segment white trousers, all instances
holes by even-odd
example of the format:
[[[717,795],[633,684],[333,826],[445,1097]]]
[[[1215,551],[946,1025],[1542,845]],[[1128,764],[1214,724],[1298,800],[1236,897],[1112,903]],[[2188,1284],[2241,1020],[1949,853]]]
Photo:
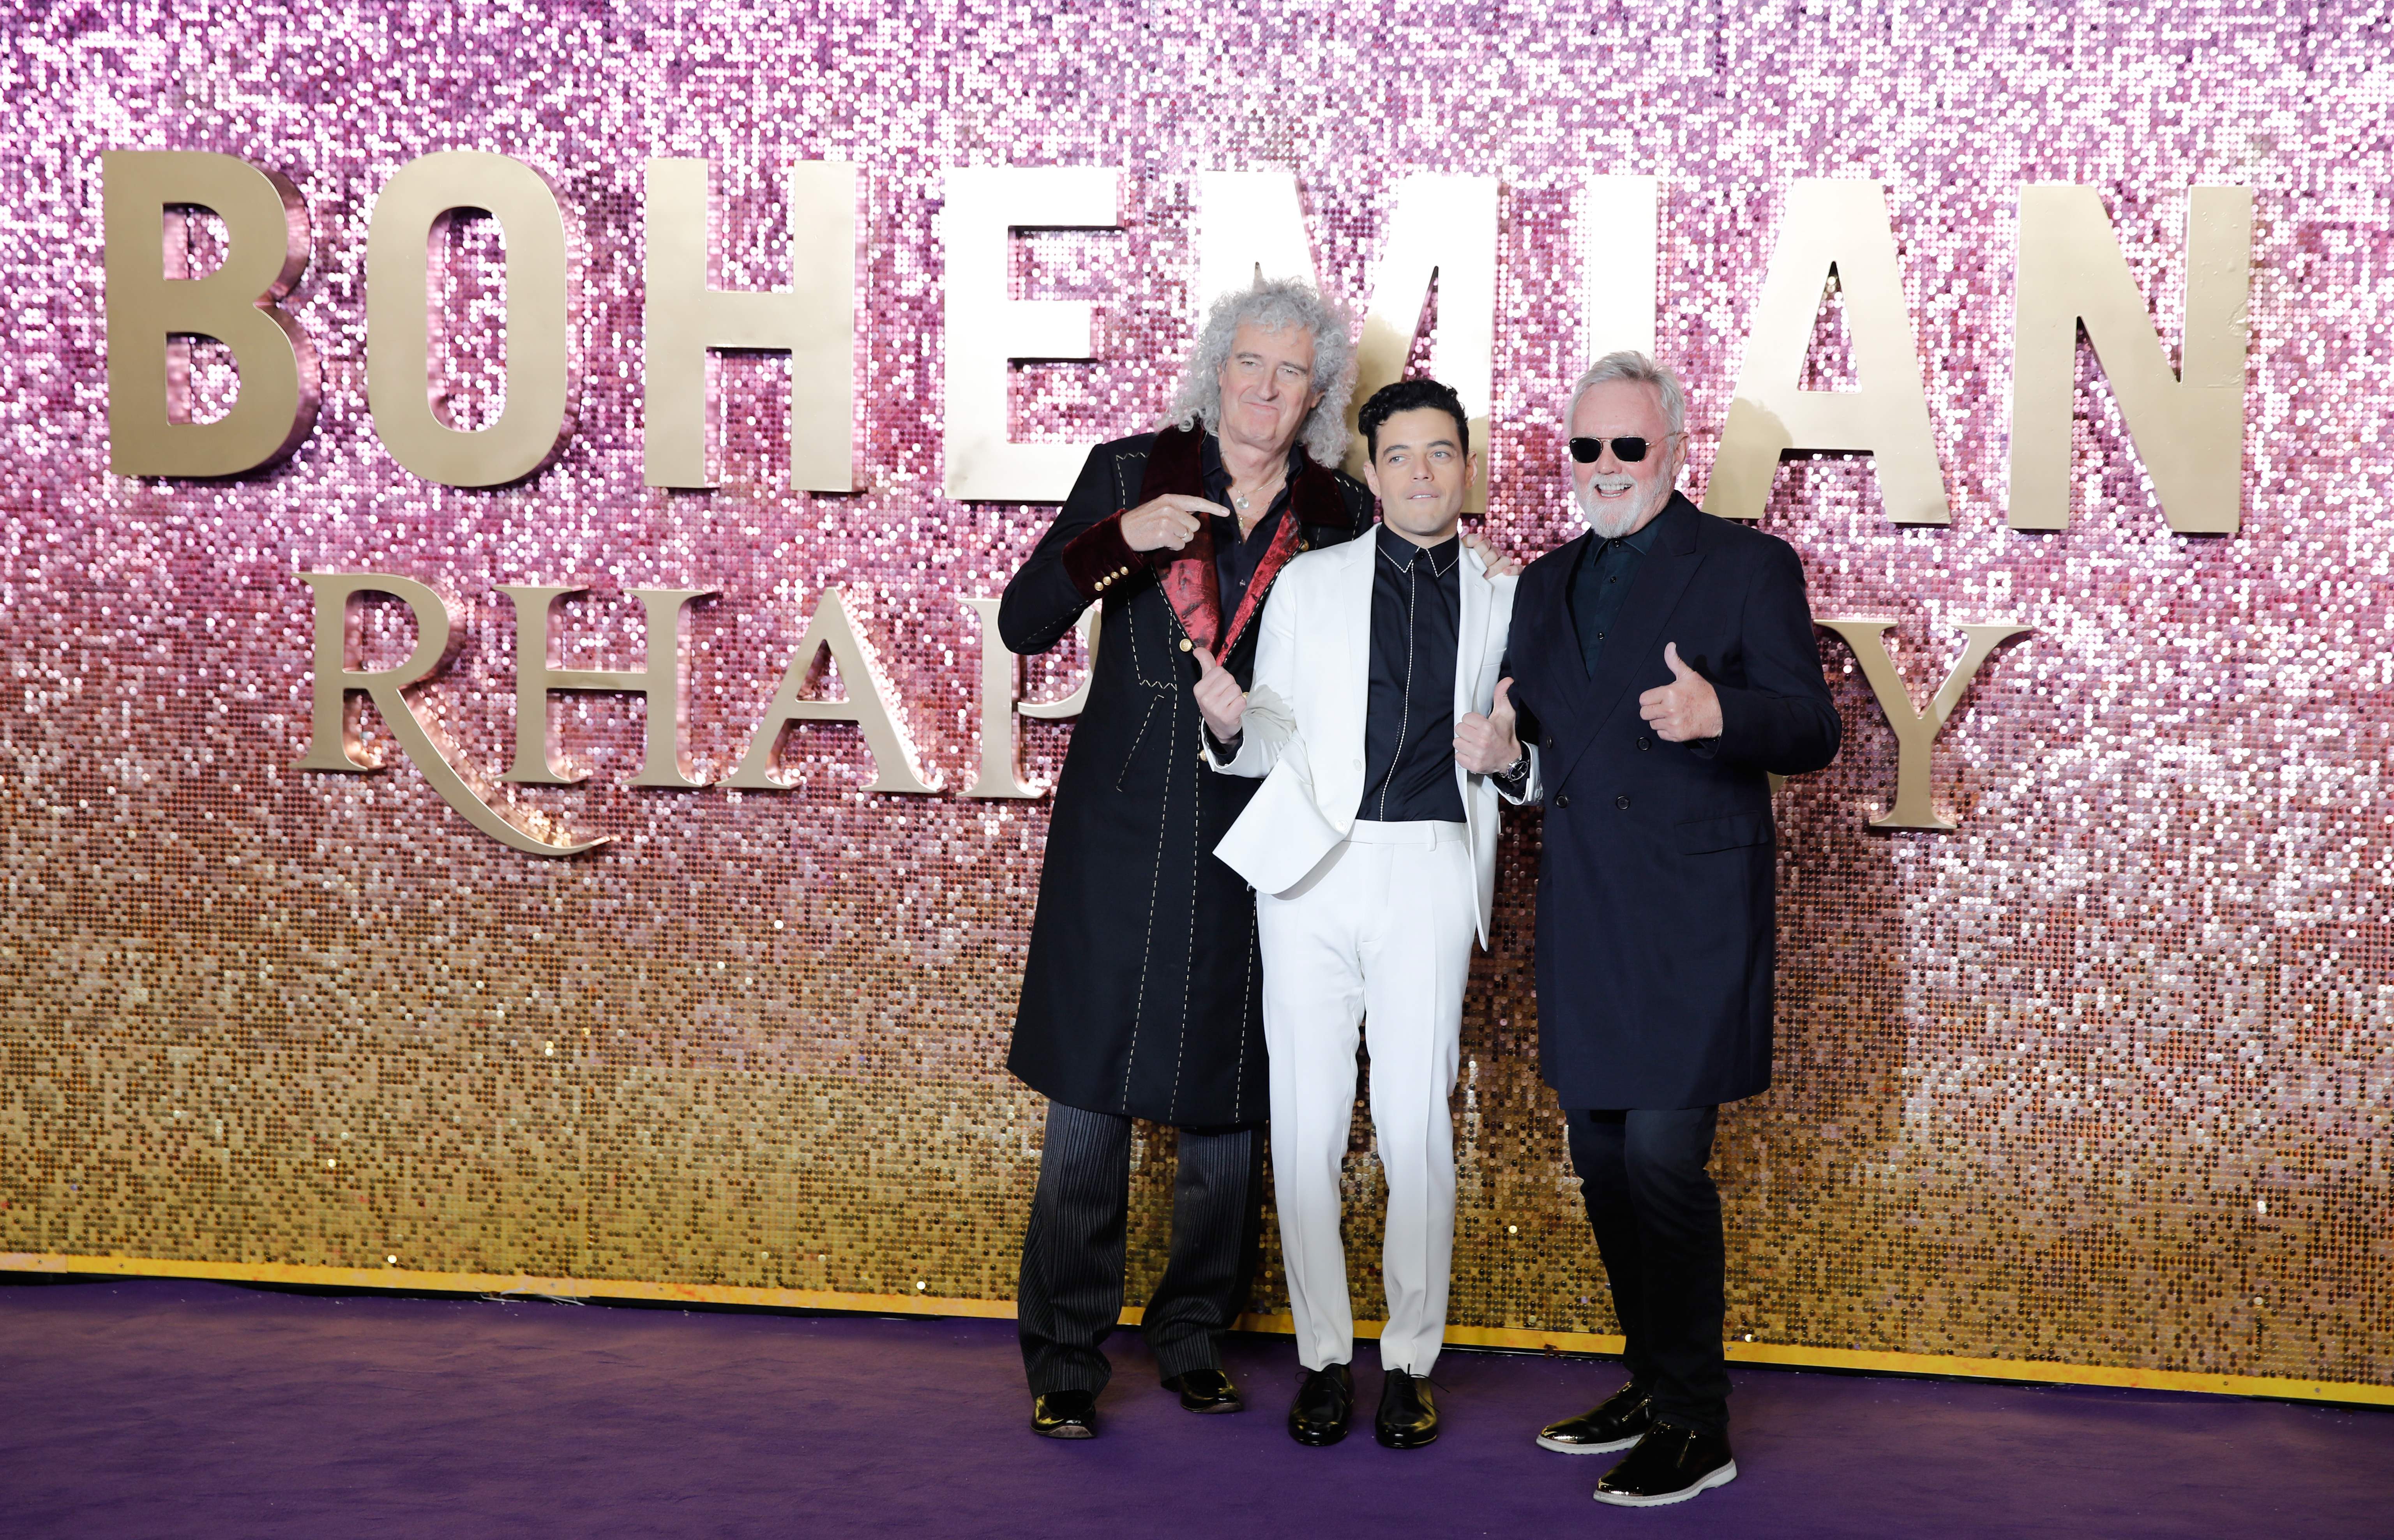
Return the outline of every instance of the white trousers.
[[[1379,1342],[1382,1367],[1427,1375],[1441,1347],[1452,1256],[1455,1194],[1450,1098],[1456,1077],[1462,1005],[1475,930],[1474,871],[1464,823],[1361,822],[1295,889],[1257,898],[1264,1026],[1269,1050],[1274,1185],[1300,1360],[1309,1370],[1351,1361],[1353,1326],[1341,1232],[1340,1171],[1352,1124],[1360,1021],[1369,1018],[1370,1112],[1388,1194],[1382,1260],[1388,1320]]]

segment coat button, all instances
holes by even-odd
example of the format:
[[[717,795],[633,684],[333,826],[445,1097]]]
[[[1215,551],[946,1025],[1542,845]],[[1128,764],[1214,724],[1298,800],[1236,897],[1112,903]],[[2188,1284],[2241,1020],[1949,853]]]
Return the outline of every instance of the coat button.
[[[1615,797],[1615,806],[1618,809],[1626,810],[1631,807],[1631,798],[1626,795],[1620,795]]]
[[[1555,738],[1549,733],[1545,738],[1543,747],[1551,752],[1555,747]]]
[[[1178,643],[1179,649],[1185,652],[1192,650],[1192,643],[1190,639],[1184,638]]]
[[[1567,809],[1570,804],[1570,798],[1568,794],[1560,794],[1554,798],[1553,805],[1557,809]]]
[[[1640,752],[1651,750],[1651,740],[1646,736],[1640,735],[1636,740],[1636,746]]]

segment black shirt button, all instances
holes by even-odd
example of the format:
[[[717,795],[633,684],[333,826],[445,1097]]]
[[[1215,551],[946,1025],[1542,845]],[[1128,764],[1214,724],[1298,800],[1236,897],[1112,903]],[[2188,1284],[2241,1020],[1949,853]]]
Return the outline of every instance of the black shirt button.
[[[1641,735],[1636,739],[1636,747],[1641,752],[1651,750],[1651,741],[1648,737]]]
[[[1549,733],[1545,739],[1543,747],[1550,751],[1555,748],[1555,738]]]
[[[1631,798],[1625,794],[1615,796],[1615,805],[1618,809],[1626,810],[1631,807]]]
[[[1554,805],[1558,809],[1569,808],[1570,800],[1568,794],[1559,794],[1554,799]]]

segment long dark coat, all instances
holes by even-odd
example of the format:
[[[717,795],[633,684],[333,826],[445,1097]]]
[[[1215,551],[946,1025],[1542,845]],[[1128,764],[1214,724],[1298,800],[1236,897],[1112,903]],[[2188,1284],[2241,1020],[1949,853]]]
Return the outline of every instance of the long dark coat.
[[[1703,512],[1676,494],[1664,509],[1590,678],[1568,599],[1585,534],[1532,563],[1517,586],[1506,664],[1525,740],[1537,744],[1545,808],[1536,925],[1536,971],[1543,1074],[1565,1108],[1679,1109],[1731,1102],[1767,1088],[1772,1059],[1775,951],[1774,835],[1767,772],[1793,774],[1824,767],[1837,751],[1842,725],[1822,674],[1799,558],[1784,541]],[[1639,694],[1672,680],[1663,650],[1667,642],[1718,691],[1724,730],[1711,745],[1664,743],[1640,717]]]
[[[1174,553],[1130,553],[1119,535],[1115,516],[1167,491],[1201,495],[1203,435],[1169,430],[1098,445],[1049,531],[1005,590],[998,623],[1004,644],[1017,654],[1042,653],[1067,635],[1093,598],[1104,606],[1089,696],[1074,728],[1058,785],[1008,1065],[1031,1087],[1070,1106],[1194,1127],[1259,1122],[1269,1110],[1253,891],[1211,852],[1256,790],[1257,781],[1212,772],[1201,760],[1202,719],[1190,692],[1200,669],[1183,647],[1185,613],[1212,589],[1210,559],[1165,566]],[[1296,525],[1294,549],[1344,541],[1369,523],[1373,500],[1357,481],[1309,463],[1290,486],[1282,520]],[[1222,664],[1243,684],[1251,684],[1260,611],[1277,565],[1257,571]],[[1177,612],[1164,587],[1167,575],[1184,600]],[[1239,617],[1220,615],[1209,630],[1222,636]]]

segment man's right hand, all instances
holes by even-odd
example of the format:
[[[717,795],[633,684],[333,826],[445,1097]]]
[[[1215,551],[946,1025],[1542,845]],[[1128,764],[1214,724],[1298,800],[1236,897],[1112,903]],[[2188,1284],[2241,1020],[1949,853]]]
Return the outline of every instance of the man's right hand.
[[[1195,700],[1210,731],[1217,741],[1226,744],[1237,742],[1242,733],[1246,697],[1233,676],[1220,666],[1208,649],[1197,647],[1191,651],[1201,668],[1201,677],[1193,688]]]
[[[1129,549],[1141,552],[1166,548],[1177,551],[1185,546],[1211,515],[1229,516],[1229,509],[1207,500],[1185,494],[1164,494],[1121,516],[1121,533]]]
[[[1517,710],[1509,701],[1510,678],[1506,678],[1495,687],[1490,714],[1470,713],[1457,721],[1454,744],[1458,762],[1470,773],[1492,774],[1517,763],[1522,753],[1516,733]]]

